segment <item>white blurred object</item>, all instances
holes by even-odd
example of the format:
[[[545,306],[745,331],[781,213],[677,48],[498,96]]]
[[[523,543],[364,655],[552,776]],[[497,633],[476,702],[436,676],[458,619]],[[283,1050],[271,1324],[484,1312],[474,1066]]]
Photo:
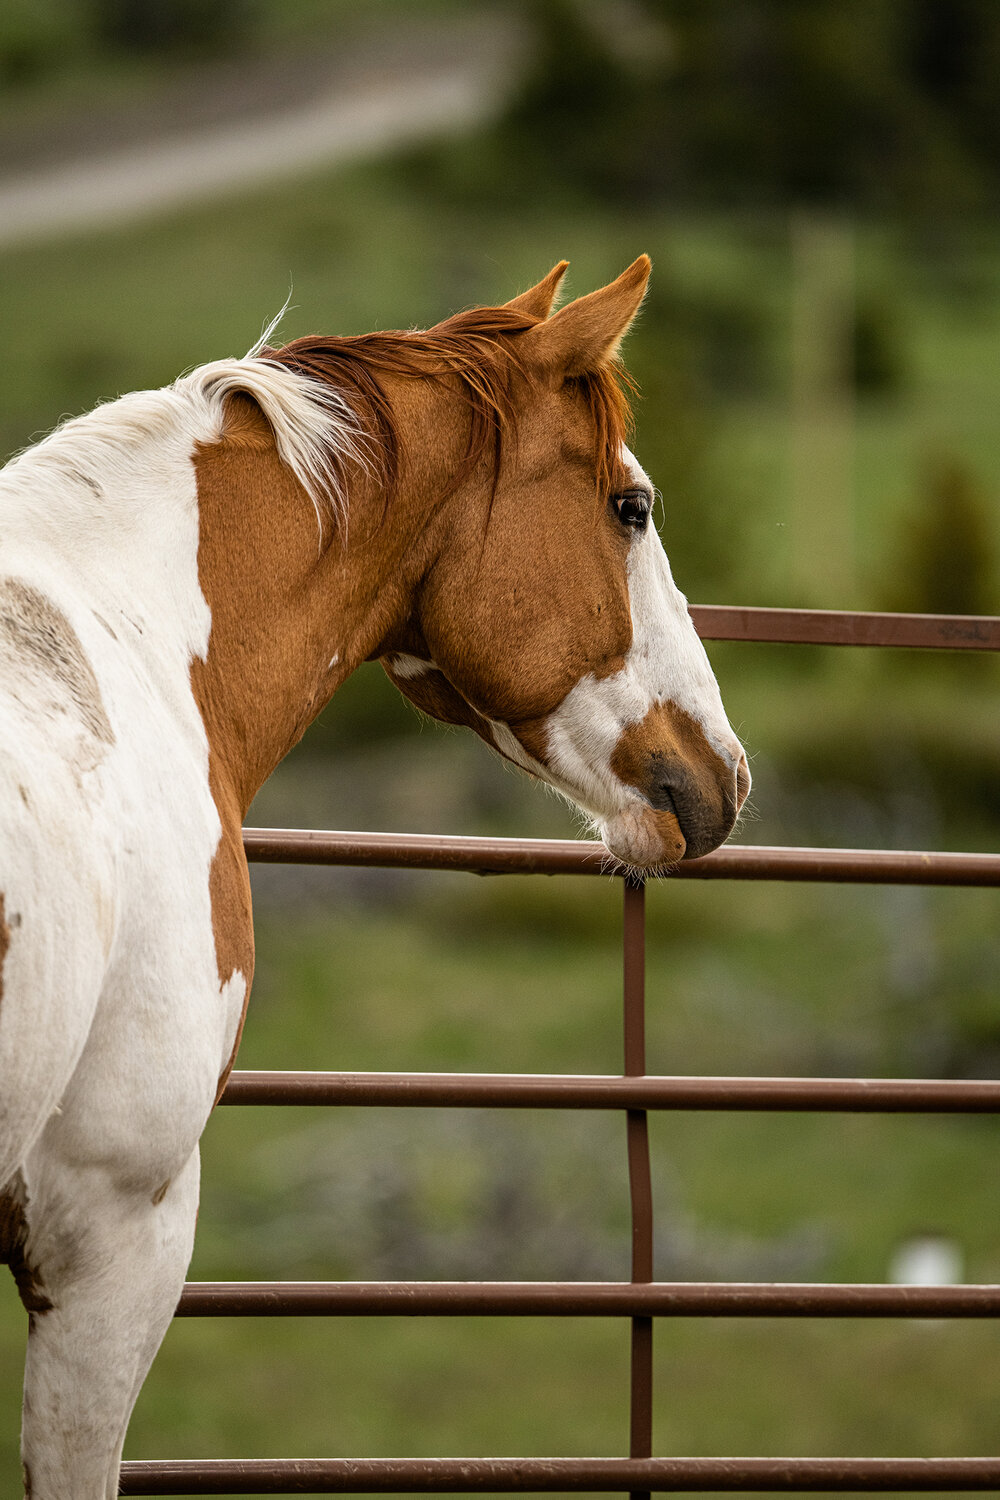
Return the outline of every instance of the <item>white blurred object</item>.
[[[891,1256],[889,1272],[890,1281],[894,1284],[924,1286],[958,1284],[964,1281],[964,1259],[961,1248],[956,1241],[940,1235],[921,1235],[902,1241]]]

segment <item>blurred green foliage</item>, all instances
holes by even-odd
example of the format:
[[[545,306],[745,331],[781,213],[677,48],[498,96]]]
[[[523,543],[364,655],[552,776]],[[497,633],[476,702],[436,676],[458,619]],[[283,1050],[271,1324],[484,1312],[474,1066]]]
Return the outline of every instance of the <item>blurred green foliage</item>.
[[[554,187],[615,203],[770,204],[794,202],[899,212],[915,216],[995,209],[1000,187],[1000,121],[995,82],[1000,63],[1000,15],[991,0],[745,0],[737,7],[728,0],[514,0],[503,9],[519,15],[527,33],[531,65],[518,97],[489,141],[480,140],[453,184],[468,192],[551,196]],[[129,54],[159,61],[263,51],[305,38],[331,38],[449,9],[449,0],[384,0],[370,9],[340,0],[32,0],[8,0],[0,16],[0,79],[10,86],[43,85],[85,65],[98,70]]]
[[[109,48],[138,52],[207,54],[236,51],[252,32],[253,0],[90,0],[91,29],[96,41]]]
[[[926,461],[921,483],[905,521],[906,534],[900,547],[899,567],[892,589],[890,608],[948,614],[989,614],[997,608],[998,555],[990,525],[991,507],[969,466],[952,456],[939,454]]]
[[[642,5],[610,7],[565,0],[534,0],[525,7],[537,36],[536,67],[504,128],[511,148],[508,159],[519,188],[567,179],[616,202],[662,201],[665,197],[700,203],[818,202],[920,214],[991,207],[997,202],[1000,124],[994,83],[1000,58],[1000,16],[990,0],[803,0],[742,0],[646,0]]]
[[[406,17],[454,13],[461,0],[379,0],[377,12],[351,0],[221,0],[8,0],[0,10],[0,85],[22,99],[41,90],[53,110],[60,107],[59,89],[69,77],[86,70],[99,86],[127,69],[130,57],[169,71],[175,65],[219,58],[241,58],[303,43],[329,45],[332,39],[366,32]]]

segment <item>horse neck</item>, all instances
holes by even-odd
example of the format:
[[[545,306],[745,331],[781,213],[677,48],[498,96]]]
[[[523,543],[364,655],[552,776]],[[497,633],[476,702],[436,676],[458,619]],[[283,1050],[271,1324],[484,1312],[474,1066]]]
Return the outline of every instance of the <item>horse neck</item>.
[[[326,517],[323,544],[313,504],[278,453],[268,424],[252,401],[232,398],[223,441],[196,450],[199,515],[199,579],[212,616],[207,657],[192,664],[192,681],[209,737],[217,801],[222,792],[242,818],[261,784],[355,668],[380,652],[382,644],[408,618],[417,581],[427,565],[426,483],[402,482],[387,511],[384,495],[369,476],[355,472],[345,522]]]

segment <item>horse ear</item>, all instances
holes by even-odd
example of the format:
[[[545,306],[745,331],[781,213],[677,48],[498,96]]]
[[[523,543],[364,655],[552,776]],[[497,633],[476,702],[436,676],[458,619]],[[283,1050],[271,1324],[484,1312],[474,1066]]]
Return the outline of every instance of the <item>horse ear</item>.
[[[503,305],[509,309],[543,319],[549,316],[561,282],[569,263],[563,260],[554,267],[542,281]]]
[[[651,269],[649,257],[642,254],[620,277],[609,285],[568,304],[550,318],[524,334],[525,345],[537,361],[547,368],[564,376],[576,376],[594,371],[612,359],[637,312],[644,296]]]

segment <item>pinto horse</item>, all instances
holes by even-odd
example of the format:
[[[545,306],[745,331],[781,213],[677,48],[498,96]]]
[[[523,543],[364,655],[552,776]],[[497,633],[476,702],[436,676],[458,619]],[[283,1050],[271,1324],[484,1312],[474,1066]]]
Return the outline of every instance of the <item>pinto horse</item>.
[[[705,854],[728,836],[750,783],[746,762],[651,520],[653,488],[626,445],[629,417],[617,349],[644,296],[650,262],[643,256],[612,284],[551,313],[565,263],[508,305],[463,312],[427,331],[307,339],[199,368],[162,391],[131,394],[65,424],[0,474],[3,565],[0,581],[0,804],[4,828],[0,896],[0,1258],[10,1264],[29,1317],[22,1447],[26,1493],[39,1500],[111,1500],[129,1413],[178,1301],[192,1248],[198,1196],[199,1138],[234,1060],[254,964],[251,896],[240,828],[254,793],[358,664],[378,658],[399,690],[431,716],[471,727],[492,749],[569,797],[594,820],[613,856],[641,868]]]

